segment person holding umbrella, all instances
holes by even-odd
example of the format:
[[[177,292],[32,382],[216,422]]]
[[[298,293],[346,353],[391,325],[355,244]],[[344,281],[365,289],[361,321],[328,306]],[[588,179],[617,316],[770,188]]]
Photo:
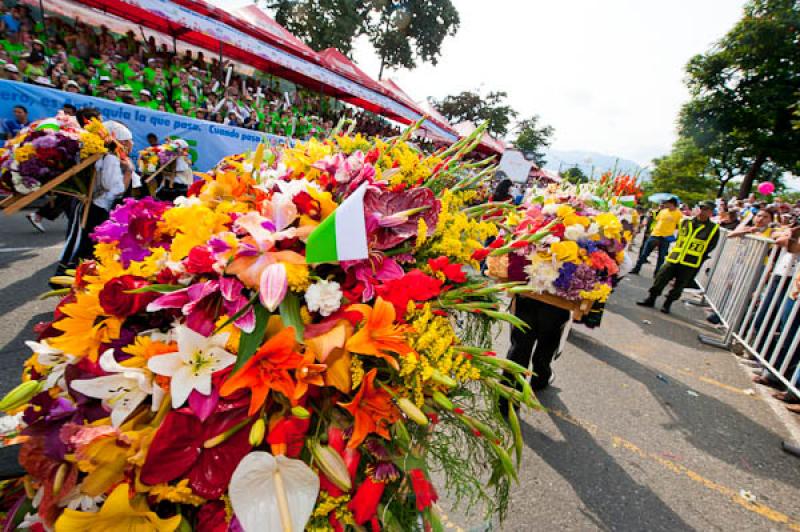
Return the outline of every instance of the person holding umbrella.
[[[700,204],[698,214],[692,219],[683,219],[680,223],[677,242],[666,258],[667,264],[658,270],[652,286],[646,299],[635,303],[640,306],[654,307],[657,298],[666,287],[669,282],[674,280],[674,285],[669,292],[661,310],[664,313],[669,314],[671,305],[680,298],[683,290],[692,282],[703,263],[710,255],[717,244],[719,237],[719,225],[711,221],[715,206],[714,201],[705,201]]]
[[[673,236],[683,216],[678,209],[678,200],[675,196],[671,196],[664,201],[664,208],[661,209],[656,217],[654,225],[634,268],[630,273],[635,275],[640,273],[640,269],[655,247],[658,251],[658,255],[655,270],[656,275],[663,264],[668,251],[670,243],[674,240]]]

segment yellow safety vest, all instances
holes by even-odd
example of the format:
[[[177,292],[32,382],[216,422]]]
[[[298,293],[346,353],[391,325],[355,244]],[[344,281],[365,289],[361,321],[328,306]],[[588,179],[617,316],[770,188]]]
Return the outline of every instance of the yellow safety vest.
[[[714,223],[705,223],[695,227],[694,220],[683,220],[680,225],[677,240],[666,260],[671,263],[685,265],[690,267],[697,268],[702,264],[707,250],[711,241],[719,229],[718,225]]]

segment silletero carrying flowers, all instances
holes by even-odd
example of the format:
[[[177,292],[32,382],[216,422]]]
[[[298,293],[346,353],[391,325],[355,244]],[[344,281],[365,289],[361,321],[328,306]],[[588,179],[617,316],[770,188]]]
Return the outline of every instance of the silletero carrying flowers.
[[[499,205],[506,210],[494,218],[503,229],[501,236],[492,243],[489,255],[489,271],[494,277],[527,282],[526,288],[516,287],[511,291],[537,294],[546,293],[571,301],[587,301],[604,303],[612,292],[615,281],[626,259],[625,252],[636,223],[636,212],[628,203],[636,199],[616,196],[617,188],[608,185],[606,181],[587,185],[551,185],[534,193],[519,207]],[[487,210],[492,206],[479,206],[478,210]]]
[[[460,158],[476,144],[481,131],[435,156],[425,156],[402,138],[389,142],[342,135],[289,148],[227,158],[174,203],[127,199],[95,233],[95,260],[81,264],[50,322],[33,342],[22,385],[3,400],[0,408],[22,415],[20,461],[28,472],[16,506],[7,518],[60,531],[142,529],[223,531],[440,530],[432,475],[440,475],[454,499],[484,505],[487,511],[503,514],[522,443],[515,411],[498,412],[499,397],[537,407],[529,388],[516,389],[502,378],[526,371],[489,353],[491,326],[499,320],[518,322],[500,309],[499,295],[514,284],[495,285],[474,273],[484,240],[496,231],[494,224],[471,218],[467,205],[488,169],[487,162],[466,164]]]

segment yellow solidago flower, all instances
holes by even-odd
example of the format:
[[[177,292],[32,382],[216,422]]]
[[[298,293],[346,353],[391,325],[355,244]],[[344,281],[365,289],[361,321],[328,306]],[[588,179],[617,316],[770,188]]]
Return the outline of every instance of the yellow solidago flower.
[[[150,487],[149,494],[155,498],[157,502],[166,501],[181,504],[189,504],[195,506],[200,506],[207,501],[203,498],[194,494],[188,485],[189,479],[180,480],[177,485],[173,486],[166,484],[160,484]]]
[[[359,357],[354,355],[351,359],[350,364],[350,368],[352,383],[352,388],[355,389],[359,386],[365,374],[362,362]]]
[[[25,162],[32,158],[36,154],[36,150],[33,144],[27,144],[20,147],[15,150],[14,155],[15,160],[20,163]]]
[[[415,243],[415,249],[419,249],[425,242],[428,236],[428,228],[424,218],[421,217],[418,219],[417,236]]]
[[[66,508],[55,524],[55,532],[95,532],[101,530],[105,532],[125,532],[135,530],[147,530],[155,532],[174,532],[178,527],[182,519],[180,514],[168,518],[162,519],[148,507],[146,500],[140,496],[135,496],[132,500],[129,495],[130,486],[126,482],[116,486],[98,512],[82,512]]]

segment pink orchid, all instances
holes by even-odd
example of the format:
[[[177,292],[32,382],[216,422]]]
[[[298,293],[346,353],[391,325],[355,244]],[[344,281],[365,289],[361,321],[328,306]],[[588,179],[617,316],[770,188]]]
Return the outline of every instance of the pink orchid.
[[[259,296],[262,304],[271,311],[275,310],[283,300],[288,289],[288,279],[285,264],[304,264],[303,256],[293,251],[285,250],[276,250],[275,245],[280,240],[296,238],[308,234],[297,229],[288,227],[295,219],[297,215],[296,207],[291,201],[285,202],[277,198],[265,207],[271,214],[272,220],[266,218],[257,213],[252,212],[238,218],[235,225],[238,229],[246,231],[249,235],[243,239],[237,255],[228,267],[228,273],[235,275],[247,286],[259,290]]]
[[[221,297],[222,308],[228,316],[232,317],[241,311],[249,302],[248,298],[242,293],[244,286],[239,280],[229,277],[223,277],[218,280],[214,280],[193,284],[187,288],[168,293],[160,297],[148,305],[147,311],[152,312],[169,308],[180,308],[182,313],[186,316],[186,325],[197,333],[207,336],[213,332],[218,315],[219,302]],[[255,326],[255,315],[253,309],[251,307],[235,320],[235,324],[245,332],[251,332]]]

